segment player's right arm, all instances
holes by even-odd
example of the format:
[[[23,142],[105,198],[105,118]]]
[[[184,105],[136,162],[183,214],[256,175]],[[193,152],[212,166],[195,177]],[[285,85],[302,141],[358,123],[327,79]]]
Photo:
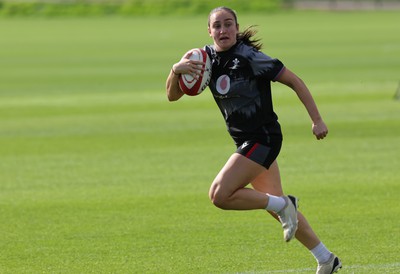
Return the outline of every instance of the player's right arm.
[[[184,94],[182,90],[180,88],[178,83],[180,74],[176,73],[174,68],[175,64],[170,71],[166,83],[166,87],[167,97],[169,101],[176,101],[180,99]]]
[[[178,83],[180,74],[190,74],[194,77],[202,76],[201,75],[203,69],[199,69],[199,64],[201,68],[205,64],[200,61],[196,61],[184,58],[182,58],[179,62],[173,65],[170,71],[169,75],[167,79],[166,84],[167,97],[169,101],[176,101],[180,99],[184,94],[180,88]]]

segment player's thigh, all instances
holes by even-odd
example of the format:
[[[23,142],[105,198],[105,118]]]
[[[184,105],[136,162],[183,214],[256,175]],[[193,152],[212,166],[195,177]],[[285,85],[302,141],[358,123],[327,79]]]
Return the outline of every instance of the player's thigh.
[[[280,174],[278,165],[276,159],[271,165],[269,169],[268,170],[266,169],[254,179],[251,183],[254,189],[261,192],[270,194],[272,195],[281,196],[283,195],[283,191],[282,187]]]
[[[237,190],[246,186],[255,179],[262,173],[266,170],[266,168],[251,160],[235,152],[228,160],[227,162],[215,178],[211,187],[210,192],[217,191],[221,191],[228,194],[231,194]]]

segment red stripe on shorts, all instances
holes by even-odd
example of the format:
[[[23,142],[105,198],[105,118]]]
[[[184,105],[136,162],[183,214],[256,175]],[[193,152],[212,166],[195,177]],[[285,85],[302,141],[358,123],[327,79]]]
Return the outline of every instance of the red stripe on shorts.
[[[247,152],[245,156],[248,158],[250,157],[252,153],[256,150],[259,145],[258,143],[255,143],[251,149]]]

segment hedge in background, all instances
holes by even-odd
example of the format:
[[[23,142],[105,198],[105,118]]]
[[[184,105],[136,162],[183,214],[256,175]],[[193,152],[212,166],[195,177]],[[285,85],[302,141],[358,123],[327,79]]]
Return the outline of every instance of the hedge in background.
[[[81,0],[49,2],[45,0],[11,2],[8,0],[0,0],[0,16],[93,16],[116,15],[130,16],[135,15],[157,15],[176,14],[183,15],[206,14],[218,5],[212,0],[201,0],[197,1],[187,0],[117,0],[111,1]],[[236,0],[227,1],[226,5],[234,9],[238,9],[242,12],[259,12],[274,11],[280,9],[283,0],[254,0],[250,1]]]

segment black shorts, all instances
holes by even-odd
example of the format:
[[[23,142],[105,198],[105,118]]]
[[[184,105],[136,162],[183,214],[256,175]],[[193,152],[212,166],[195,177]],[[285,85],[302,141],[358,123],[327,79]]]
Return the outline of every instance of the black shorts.
[[[275,160],[279,154],[281,149],[282,143],[282,136],[268,136],[267,141],[249,140],[245,141],[241,144],[237,144],[238,148],[237,148],[236,152],[257,163],[267,168],[268,169]]]

